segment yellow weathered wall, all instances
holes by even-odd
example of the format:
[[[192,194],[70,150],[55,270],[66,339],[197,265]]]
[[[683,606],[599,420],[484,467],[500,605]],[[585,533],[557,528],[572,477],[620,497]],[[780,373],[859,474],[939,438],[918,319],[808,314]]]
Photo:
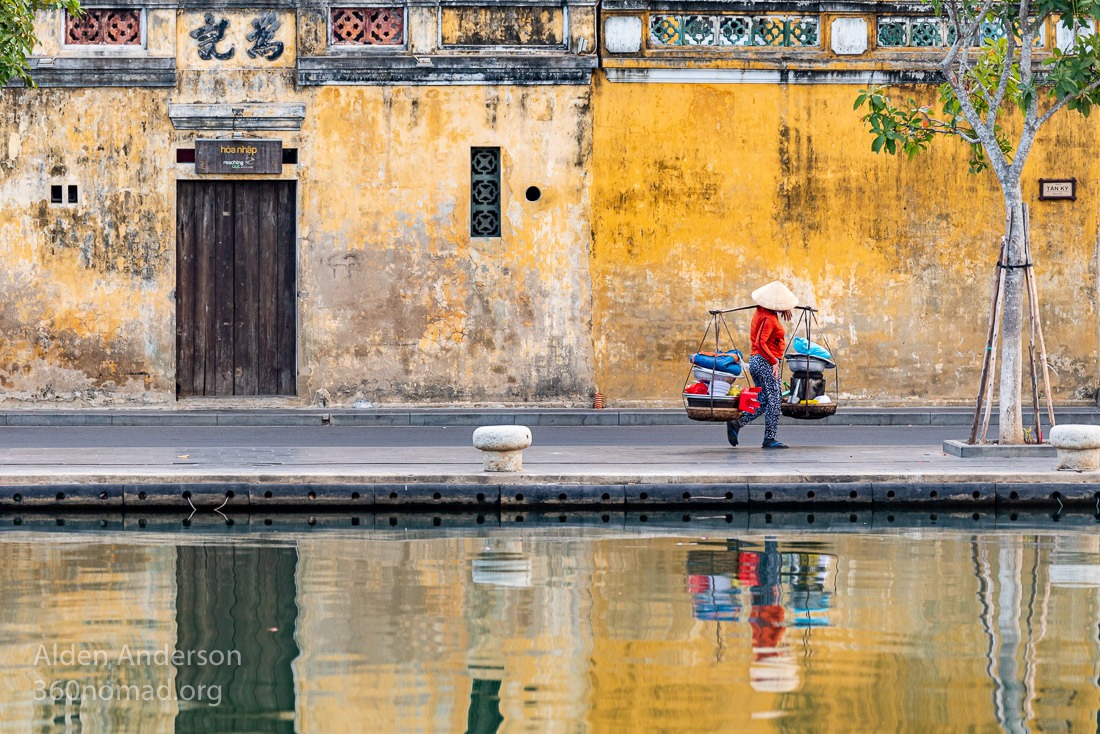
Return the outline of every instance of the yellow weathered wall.
[[[871,153],[871,138],[852,108],[859,86],[823,85],[609,83],[598,74],[593,99],[593,322],[597,383],[612,400],[676,399],[686,377],[687,357],[699,344],[711,309],[751,304],[751,290],[775,278],[786,281],[803,300],[821,309],[821,324],[841,365],[842,393],[878,401],[965,401],[975,393],[986,333],[993,269],[1004,218],[1003,201],[994,174],[968,175],[965,149],[953,140],[943,140],[915,161]],[[1093,184],[1100,176],[1092,151],[1096,138],[1095,125],[1067,112],[1044,130],[1025,172],[1025,198],[1031,206],[1034,254],[1057,399],[1092,398],[1097,388],[1096,201]],[[1038,177],[1078,177],[1077,202],[1038,202]],[[747,354],[749,312],[730,317],[738,344]],[[930,88],[895,89],[898,97],[930,95]]]
[[[74,399],[95,402],[115,399],[166,399],[171,396],[174,347],[174,307],[170,297],[174,284],[174,224],[166,196],[169,140],[164,92],[144,90],[42,89],[36,91],[0,89],[0,334],[0,389],[5,398],[20,400]],[[79,186],[78,205],[49,205],[51,184]],[[119,109],[126,110],[127,125],[119,125]]]
[[[1003,205],[993,174],[968,175],[964,148],[946,139],[915,161],[876,155],[852,105],[857,85],[608,83],[598,71],[591,86],[296,86],[297,37],[308,55],[325,53],[324,24],[314,11],[280,12],[281,59],[247,59],[245,35],[258,10],[236,9],[217,13],[231,21],[232,60],[203,62],[189,33],[202,23],[203,10],[149,11],[148,48],[117,53],[178,57],[176,89],[0,89],[0,320],[0,391],[12,400],[172,401],[175,379],[175,181],[197,177],[191,164],[175,164],[175,150],[230,131],[175,130],[167,116],[169,103],[304,103],[303,130],[248,131],[244,137],[276,137],[299,150],[299,166],[285,166],[281,177],[298,180],[298,400],[447,403],[451,402],[585,403],[596,385],[615,403],[676,401],[710,307],[746,304],[754,286],[779,277],[815,306],[840,361],[843,393],[867,401],[968,401],[976,386]],[[1024,177],[1057,399],[1093,399],[1097,389],[1096,249],[1094,124],[1065,112],[1043,134]],[[503,163],[503,229],[501,238],[469,237],[469,151],[472,146],[501,146]],[[1037,177],[1077,177],[1077,202],[1037,202]],[[77,54],[59,46],[57,14],[42,14],[40,56]],[[49,206],[49,185],[80,185],[79,206]],[[569,38],[590,31],[595,18],[579,9],[570,23]],[[747,313],[731,320],[746,350]],[[542,189],[539,202],[525,200],[528,185]],[[930,88],[916,87],[897,94],[930,95]]]
[[[587,392],[591,384],[588,253],[589,89],[582,87],[460,87],[324,87],[313,96],[302,134],[300,223],[302,394],[326,388],[336,400],[359,396],[384,400],[553,401]],[[469,227],[470,147],[500,146],[502,162],[502,237],[471,239]],[[539,201],[527,202],[524,191],[533,184],[543,191]]]

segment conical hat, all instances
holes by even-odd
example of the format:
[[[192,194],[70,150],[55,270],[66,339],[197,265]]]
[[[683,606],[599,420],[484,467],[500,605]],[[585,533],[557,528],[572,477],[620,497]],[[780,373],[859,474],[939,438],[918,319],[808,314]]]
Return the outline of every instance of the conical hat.
[[[781,281],[774,281],[753,291],[751,297],[756,304],[764,308],[774,311],[788,311],[798,306],[798,299]]]

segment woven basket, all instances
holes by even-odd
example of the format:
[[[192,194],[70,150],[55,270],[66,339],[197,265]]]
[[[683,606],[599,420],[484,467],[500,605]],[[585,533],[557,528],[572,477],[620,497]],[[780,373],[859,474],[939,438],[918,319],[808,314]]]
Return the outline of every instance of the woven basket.
[[[686,411],[689,418],[696,421],[723,422],[737,420],[743,415],[739,408],[739,398],[723,397],[713,397],[705,395],[684,395]]]
[[[811,420],[822,419],[835,414],[837,409],[837,403],[817,404],[799,404],[781,403],[781,414],[791,418],[803,420]]]

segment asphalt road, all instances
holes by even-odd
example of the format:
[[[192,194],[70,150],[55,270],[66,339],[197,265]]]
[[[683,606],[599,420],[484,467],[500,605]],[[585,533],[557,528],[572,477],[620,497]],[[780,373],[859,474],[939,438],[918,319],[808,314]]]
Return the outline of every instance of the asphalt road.
[[[28,448],[247,447],[383,447],[470,446],[473,427],[376,427],[308,427],[0,427],[0,449]],[[620,447],[657,446],[712,447],[726,445],[724,423],[679,426],[631,427],[532,427],[534,444],[541,446],[597,446]],[[846,446],[917,445],[939,446],[945,438],[964,438],[969,429],[957,426],[869,427],[781,425],[779,438],[792,446]],[[742,430],[742,442],[746,445],[759,445],[763,435],[763,420]]]

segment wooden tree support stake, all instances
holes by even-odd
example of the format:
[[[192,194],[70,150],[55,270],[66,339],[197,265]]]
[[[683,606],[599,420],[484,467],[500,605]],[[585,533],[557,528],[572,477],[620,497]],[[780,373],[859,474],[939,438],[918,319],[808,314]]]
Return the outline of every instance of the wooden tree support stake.
[[[978,394],[975,406],[973,424],[968,443],[972,445],[978,442],[979,424],[981,419],[983,402],[986,402],[987,391],[991,399],[990,379],[995,361],[995,351],[1000,319],[1001,296],[1005,277],[1004,270],[998,266],[995,271],[989,326],[980,377]],[[1000,251],[998,257],[998,263],[1003,263],[1009,240],[1007,236],[1002,238]],[[989,409],[987,406],[985,425],[982,429],[982,438],[983,442],[988,425]],[[1011,217],[1009,217],[1007,228],[1011,229]]]
[[[1050,427],[1056,426],[1049,375],[1047,353],[1039,308],[1039,299],[1037,289],[1037,283],[1034,272],[1034,266],[1026,268],[1026,274],[1029,296],[1029,307],[1033,317],[1039,344],[1039,357],[1042,369],[1044,394]],[[1029,215],[1028,208],[1024,204],[1024,214],[1025,254],[1026,262],[1033,263],[1029,226]]]

